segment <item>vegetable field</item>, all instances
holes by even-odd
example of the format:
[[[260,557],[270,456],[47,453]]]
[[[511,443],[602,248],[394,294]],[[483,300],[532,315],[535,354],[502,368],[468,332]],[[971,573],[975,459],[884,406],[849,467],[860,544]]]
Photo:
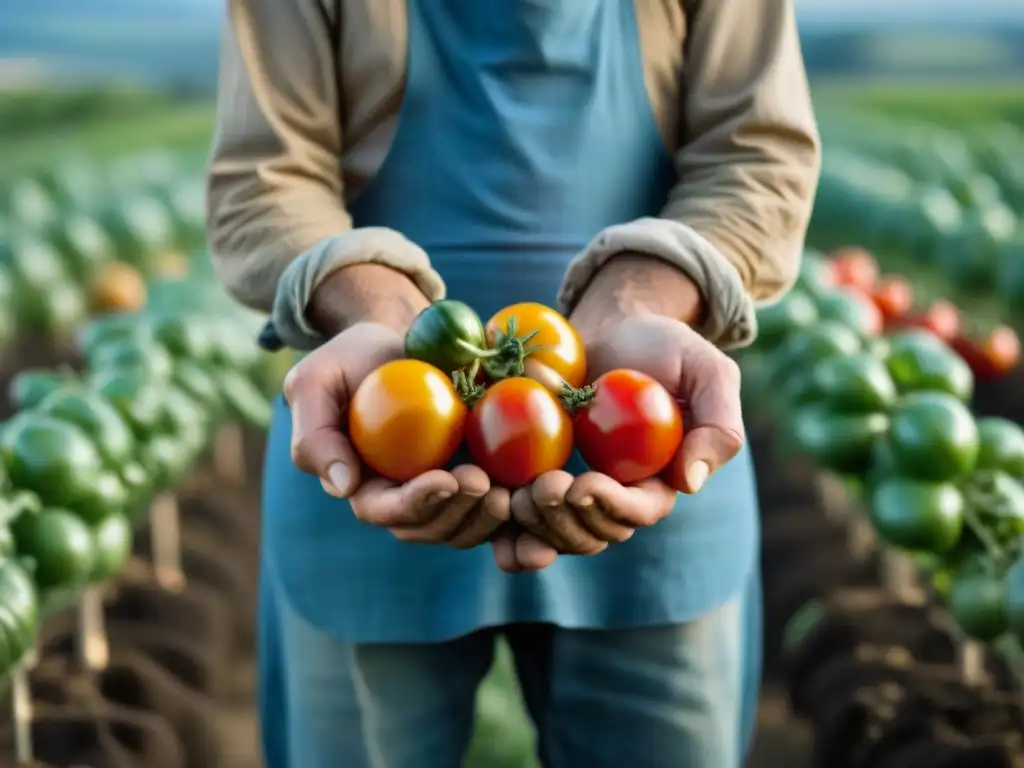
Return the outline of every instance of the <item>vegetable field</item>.
[[[889,765],[1016,766],[1024,761],[1024,381],[1019,335],[1024,324],[1024,96],[999,88],[956,94],[831,85],[818,89],[826,159],[804,263],[796,286],[777,304],[759,309],[759,341],[736,355],[743,372],[746,420],[758,470],[764,542],[766,680],[788,703],[785,723],[765,723],[752,764],[871,768]],[[0,704],[0,765],[253,768],[259,763],[251,727],[261,451],[272,400],[293,358],[257,347],[261,318],[238,308],[220,290],[203,246],[203,169],[211,107],[145,95],[24,94],[0,104],[0,374],[0,669],[7,689]],[[456,302],[441,302],[422,315],[405,340],[408,358],[380,368],[353,399],[348,430],[359,453],[379,474],[398,480],[446,463],[462,445],[492,477],[519,486],[579,449],[590,465],[629,482],[660,472],[682,437],[678,408],[657,383],[636,372],[615,371],[590,388],[575,331],[555,311],[536,305],[518,305],[485,319]],[[481,768],[530,768],[533,740],[507,656],[501,653],[478,699],[477,728],[466,765]],[[800,723],[812,744],[765,747],[767,730],[793,731]],[[633,404],[665,396],[660,422],[642,419]],[[410,443],[388,425],[414,423],[421,440]]]

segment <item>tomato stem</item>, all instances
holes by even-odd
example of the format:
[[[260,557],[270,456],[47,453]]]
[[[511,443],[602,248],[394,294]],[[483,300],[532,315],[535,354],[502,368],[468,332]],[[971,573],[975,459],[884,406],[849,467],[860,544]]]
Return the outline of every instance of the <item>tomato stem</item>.
[[[579,388],[575,388],[563,381],[563,390],[559,398],[562,405],[570,414],[575,414],[580,410],[589,406],[592,402],[596,394],[597,389],[595,385],[586,385]]]
[[[964,510],[963,516],[965,525],[983,546],[990,558],[997,561],[1002,560],[1005,554],[1001,546],[976,513],[974,508],[969,505]]]
[[[472,344],[464,339],[456,339],[454,344],[475,357],[477,361],[484,359],[495,357],[501,354],[501,350],[496,348],[486,349],[482,349]]]
[[[518,324],[514,316],[509,318],[504,331],[498,329],[494,335],[492,346],[493,356],[482,358],[483,366],[489,377],[495,380],[522,376],[525,371],[525,361],[528,356],[545,348],[541,345],[529,345],[530,341],[539,333],[539,328],[521,337],[517,336]]]
[[[472,407],[485,394],[485,388],[475,382],[479,372],[480,362],[475,360],[467,371],[460,369],[452,372],[452,384],[461,399],[467,406]]]

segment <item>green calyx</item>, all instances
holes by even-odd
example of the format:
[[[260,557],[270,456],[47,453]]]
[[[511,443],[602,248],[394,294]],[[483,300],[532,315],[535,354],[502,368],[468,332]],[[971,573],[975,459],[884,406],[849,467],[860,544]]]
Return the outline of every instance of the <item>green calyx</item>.
[[[561,403],[567,412],[571,415],[589,406],[592,402],[596,394],[597,389],[595,385],[589,384],[579,388],[575,388],[568,384],[563,382],[563,390],[559,397]]]
[[[498,330],[495,334],[487,356],[480,359],[484,370],[492,380],[522,376],[525,371],[525,361],[528,356],[544,348],[542,345],[533,345],[529,343],[539,331],[534,331],[521,337],[517,335],[517,321],[515,317],[510,317],[504,331]]]

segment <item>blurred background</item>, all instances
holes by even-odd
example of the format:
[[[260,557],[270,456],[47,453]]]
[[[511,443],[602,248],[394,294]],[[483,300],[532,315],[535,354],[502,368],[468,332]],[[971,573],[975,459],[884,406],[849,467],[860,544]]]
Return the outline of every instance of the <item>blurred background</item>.
[[[7,702],[0,711],[0,767],[18,755],[43,765],[245,767],[259,766],[253,698],[253,638],[261,429],[286,360],[249,349],[260,320],[234,307],[219,291],[203,246],[203,168],[212,126],[223,3],[203,0],[6,0],[0,12],[0,374],[7,385],[6,415],[33,411],[67,380],[88,377],[139,432],[164,429],[139,411],[153,394],[152,370],[166,371],[195,409],[144,447],[141,475],[137,517],[96,514],[82,525],[47,514],[46,478],[32,473],[66,436],[44,424],[16,458],[24,482],[0,483],[0,519],[14,534],[0,567],[0,667],[10,670]],[[960,394],[979,421],[998,416],[1010,480],[1024,478],[1024,440],[1017,331],[1024,306],[1024,246],[1017,220],[1024,215],[1024,2],[1015,0],[794,0],[825,144],[825,162],[798,299],[762,319],[764,339],[744,357],[748,418],[764,488],[767,681],[753,766],[1022,765],[1018,651],[1004,638],[1024,629],[1024,602],[1011,607],[989,582],[951,606],[928,563],[890,550],[863,513],[864,496],[848,471],[777,447],[788,412],[767,402],[778,350],[823,316],[868,335],[923,328],[955,351],[973,383]],[[480,696],[478,729],[468,765],[484,768],[533,767],[530,732],[506,658],[501,657]],[[106,461],[118,446],[100,417],[81,404]],[[1006,490],[1013,517],[1024,521],[1024,490]],[[908,354],[925,377],[933,359],[920,350]],[[35,565],[15,568],[7,556],[29,555]],[[40,598],[20,590],[25,573]]]

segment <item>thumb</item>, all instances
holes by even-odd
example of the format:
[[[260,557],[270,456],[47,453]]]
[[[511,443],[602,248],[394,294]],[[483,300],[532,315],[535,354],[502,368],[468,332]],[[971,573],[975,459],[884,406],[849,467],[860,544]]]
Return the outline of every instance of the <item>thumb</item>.
[[[736,363],[711,345],[698,347],[700,354],[691,355],[692,362],[683,368],[678,394],[683,402],[688,424],[680,450],[669,466],[666,481],[676,489],[686,493],[696,493],[716,470],[736,456],[744,442],[744,429],[740,396],[740,374]]]
[[[340,498],[347,498],[360,484],[361,463],[351,443],[342,431],[339,424],[342,414],[325,418],[321,414],[328,412],[326,406],[318,406],[315,400],[299,399],[291,406],[292,418],[292,438],[291,449],[293,461],[300,470],[319,476],[325,492]]]
[[[294,464],[301,470],[320,477],[325,491],[340,498],[346,497],[358,487],[360,480],[360,463],[353,447],[343,431],[345,417],[344,406],[347,400],[343,380],[322,376],[318,368],[302,368],[296,366],[285,381],[285,393],[292,419],[291,456]]]
[[[394,330],[372,323],[361,323],[353,326],[307,356],[290,371],[284,383],[284,395],[291,409],[292,423],[291,455],[297,468],[319,477],[326,492],[342,498],[349,496],[361,483],[361,463],[351,443],[345,434],[348,404],[352,394],[369,374],[383,363],[401,356],[402,338]]]
[[[742,436],[736,432],[716,425],[703,425],[693,429],[686,434],[681,447],[662,475],[665,482],[676,490],[690,494],[697,493],[713,473],[737,454],[744,443]]]

